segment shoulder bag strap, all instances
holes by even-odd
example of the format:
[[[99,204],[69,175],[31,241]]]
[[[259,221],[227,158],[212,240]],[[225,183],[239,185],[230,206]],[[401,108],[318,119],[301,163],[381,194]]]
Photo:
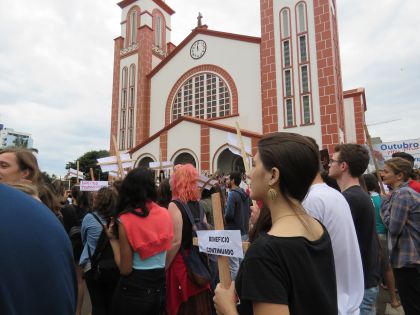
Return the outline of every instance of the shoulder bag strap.
[[[87,244],[88,253],[89,257],[89,259],[91,262],[92,265],[93,263],[93,259],[97,256],[98,248],[97,246],[95,250],[95,251],[92,256],[91,251],[89,245]],[[99,217],[92,212],[88,213],[91,214],[98,222],[102,227],[102,233],[104,233],[105,229],[105,227],[103,223],[102,222]],[[98,242],[100,238],[100,236],[97,241]],[[98,246],[98,243],[97,244]]]
[[[196,227],[196,224],[192,214],[189,208],[188,204],[186,204],[177,199],[174,199],[173,201],[177,206],[182,208],[186,214],[194,230],[194,227]],[[199,211],[201,212],[201,210]],[[199,214],[201,215],[201,213]]]

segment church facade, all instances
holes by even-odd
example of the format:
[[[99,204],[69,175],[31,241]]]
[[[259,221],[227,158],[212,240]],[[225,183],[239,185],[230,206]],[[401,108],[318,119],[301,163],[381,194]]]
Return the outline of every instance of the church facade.
[[[265,134],[278,131],[293,132],[313,137],[322,148],[326,148],[331,152],[336,144],[346,142],[365,143],[363,125],[366,106],[364,88],[343,91],[342,84],[335,0],[260,0],[261,28],[261,37],[256,37],[211,30],[199,20],[197,27],[177,46],[171,42],[171,16],[176,12],[163,0],[125,0],[118,3],[121,10],[121,35],[115,39],[111,129],[111,137],[115,136],[118,148],[114,148],[111,140],[111,153],[117,150],[130,153],[137,166],[146,165],[152,161],[171,161],[175,164],[190,162],[202,172],[214,173],[217,169],[223,172],[241,168],[242,159],[229,150],[228,139],[236,134],[235,123],[239,123],[244,144],[254,155],[259,139]]]

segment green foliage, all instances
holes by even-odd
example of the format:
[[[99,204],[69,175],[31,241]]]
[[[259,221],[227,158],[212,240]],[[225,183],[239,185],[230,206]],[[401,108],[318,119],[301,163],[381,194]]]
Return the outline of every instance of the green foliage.
[[[76,161],[67,163],[65,168],[68,169],[70,168],[77,169],[77,161],[79,161],[79,171],[84,173],[86,180],[91,180],[90,173],[90,168],[92,168],[94,174],[95,180],[106,180],[108,176],[101,172],[100,166],[97,165],[97,159],[110,156],[108,150],[100,150],[98,151],[91,151],[87,152],[78,158]]]

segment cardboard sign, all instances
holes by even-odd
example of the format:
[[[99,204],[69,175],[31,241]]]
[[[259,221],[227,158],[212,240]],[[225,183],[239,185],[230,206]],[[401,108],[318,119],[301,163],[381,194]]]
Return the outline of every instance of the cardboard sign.
[[[102,172],[113,172],[111,171],[117,172],[118,170],[117,157],[115,156],[112,156],[108,157],[97,159],[99,165],[100,165]],[[131,159],[129,153],[124,153],[126,154],[121,154],[120,157],[123,169],[130,168],[134,167],[134,163]]]
[[[81,181],[80,184],[80,190],[83,191],[98,191],[100,188],[109,186],[107,181]]]
[[[243,254],[242,243],[241,235],[239,230],[211,230],[207,231],[197,231],[199,250],[208,254],[223,256],[243,258]]]
[[[84,179],[84,177],[83,172],[79,171],[79,172],[76,170],[72,168],[68,169],[67,179],[68,178],[76,178],[78,177],[80,179]]]

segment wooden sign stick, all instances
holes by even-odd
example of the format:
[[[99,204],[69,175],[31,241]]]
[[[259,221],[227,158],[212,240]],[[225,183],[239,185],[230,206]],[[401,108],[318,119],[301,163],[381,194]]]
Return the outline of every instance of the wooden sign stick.
[[[114,134],[112,137],[112,138],[115,150],[116,157],[118,166],[118,174],[120,178],[123,178],[124,173],[121,160],[120,153],[118,149],[117,148],[117,142]]]
[[[370,150],[376,173],[380,186],[381,191],[385,196],[385,191],[381,176],[380,176],[378,163],[374,154],[373,148],[370,135],[366,124],[364,124],[364,128],[368,145]]]
[[[250,175],[251,166],[246,152],[244,146],[243,140],[238,122],[236,122],[237,137],[240,144],[241,153],[243,160],[246,173],[246,177]],[[255,200],[252,200],[253,205],[254,207],[258,207],[258,206]]]
[[[231,277],[229,263],[227,256],[217,256],[218,265],[220,281],[221,285],[225,288],[229,288],[232,280]],[[212,200],[212,204],[214,221],[216,231],[217,230],[224,230],[224,225],[222,211],[221,206],[220,193],[215,193],[211,195]]]
[[[221,285],[225,288],[229,288],[232,280],[231,277],[229,263],[227,256],[217,256],[218,264],[219,276]],[[222,211],[221,206],[221,201],[219,193],[215,193],[211,195],[212,201],[212,206],[215,228],[215,230],[224,230],[224,224]],[[250,244],[249,242],[242,242],[242,246],[245,253],[246,252]],[[198,239],[193,237],[193,245],[198,247]]]
[[[76,179],[76,183],[79,184],[79,161],[77,161],[77,170]]]
[[[93,168],[90,168],[90,173],[91,181],[95,181],[94,172],[93,173]]]

